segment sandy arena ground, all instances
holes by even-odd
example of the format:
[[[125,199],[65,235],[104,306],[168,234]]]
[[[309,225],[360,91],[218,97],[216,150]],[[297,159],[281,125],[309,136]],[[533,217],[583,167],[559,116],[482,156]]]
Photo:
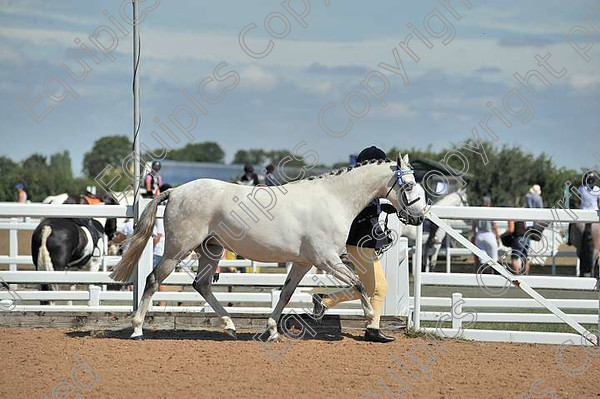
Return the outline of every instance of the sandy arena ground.
[[[381,398],[389,397],[376,385],[381,378],[394,392],[400,388],[387,371],[393,369],[408,382],[407,378],[392,361],[392,354],[402,359],[413,344],[424,343],[436,354],[430,380],[413,366],[417,381],[412,381],[402,398],[518,398],[529,392],[532,384],[540,378],[544,380],[537,388],[538,397],[552,398],[541,394],[549,386],[556,390],[559,398],[585,398],[600,397],[600,356],[590,357],[591,365],[585,373],[577,376],[568,375],[560,369],[555,360],[556,346],[540,345],[519,345],[469,342],[443,343],[444,353],[422,338],[410,338],[396,334],[397,342],[385,345],[362,342],[359,333],[345,334],[338,339],[327,337],[301,341],[286,339],[272,347],[277,352],[290,343],[289,350],[276,363],[252,338],[252,333],[239,333],[237,341],[230,341],[220,332],[200,331],[164,331],[146,332],[146,341],[133,341],[126,339],[130,331],[106,332],[94,334],[72,330],[0,328],[2,366],[0,370],[0,398],[51,398],[53,388],[60,382],[70,382],[71,371],[77,363],[73,355],[78,354],[94,369],[100,378],[90,391],[83,393],[82,398],[360,398],[374,387]],[[564,362],[571,367],[579,367],[587,360],[584,348],[569,348],[564,351]],[[91,374],[78,372],[80,384],[92,384]],[[415,355],[427,363],[427,351],[423,349]]]

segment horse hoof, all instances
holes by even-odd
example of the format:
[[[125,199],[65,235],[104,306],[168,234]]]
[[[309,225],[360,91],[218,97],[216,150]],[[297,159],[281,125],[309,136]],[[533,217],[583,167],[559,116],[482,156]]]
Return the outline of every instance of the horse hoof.
[[[225,333],[234,339],[237,339],[236,331],[233,329],[224,329]]]
[[[144,340],[144,336],[143,335],[139,335],[137,336],[133,336],[129,338],[132,340],[138,341],[142,341]]]
[[[278,342],[280,338],[280,334],[278,333],[276,333],[272,335],[267,339],[267,342]]]

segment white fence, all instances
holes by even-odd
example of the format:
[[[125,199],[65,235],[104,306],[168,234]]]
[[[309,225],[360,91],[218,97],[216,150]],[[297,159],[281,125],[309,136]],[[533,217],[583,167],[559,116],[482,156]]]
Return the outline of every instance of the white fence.
[[[118,262],[121,257],[105,256],[103,263],[103,271],[95,272],[71,271],[55,272],[18,270],[19,265],[32,265],[31,255],[18,255],[18,230],[34,230],[38,223],[11,220],[0,223],[0,230],[9,230],[9,255],[0,255],[0,264],[9,264],[9,271],[0,271],[0,278],[15,288],[17,284],[91,284],[86,291],[26,291],[20,290],[0,291],[0,300],[11,300],[18,299],[13,311],[37,311],[58,312],[81,311],[104,312],[132,312],[135,292],[142,294],[146,275],[152,270],[152,252],[149,244],[140,261],[138,272],[142,277],[132,284],[138,288],[133,291],[114,291],[105,289],[108,284],[116,284],[108,276],[107,270]],[[232,306],[227,309],[232,313],[270,313],[279,297],[280,287],[284,284],[286,273],[255,273],[257,269],[277,267],[276,263],[255,262],[248,260],[220,260],[220,267],[252,268],[253,273],[221,273],[215,286],[240,287],[241,292],[214,292],[220,302],[252,303],[259,306]],[[407,315],[409,307],[408,280],[408,252],[407,239],[402,239],[383,256],[382,261],[390,291],[384,304],[383,315]],[[132,208],[124,206],[55,205],[0,203],[0,217],[18,217],[22,216],[37,217],[116,217],[121,218],[132,217]],[[328,275],[308,273],[300,284],[300,288],[289,303],[298,311],[312,308],[312,299],[308,292],[316,288],[334,290],[342,285]],[[197,292],[157,292],[153,298],[154,302],[163,301],[197,303],[197,306],[153,306],[152,311],[213,312]],[[174,272],[164,281],[163,285],[191,285],[194,276],[189,266],[191,262],[183,262],[185,272]],[[331,310],[331,314],[363,314],[359,301],[352,301],[345,307]],[[25,301],[83,301],[88,303],[80,305],[47,305],[21,304]],[[398,219],[390,220],[390,228],[398,228]],[[128,302],[128,305],[106,305],[107,302]],[[256,292],[255,287],[262,287],[269,292]],[[162,217],[163,207],[159,207],[158,216]]]
[[[600,302],[596,293],[588,299],[557,299],[545,300],[537,295],[535,299],[507,298],[510,291],[518,290],[518,286],[524,288],[594,292],[598,282],[593,278],[542,276],[516,276],[512,284],[503,276],[488,274],[467,274],[421,273],[421,260],[419,248],[422,243],[422,226],[417,235],[417,254],[413,271],[415,275],[412,320],[414,327],[420,329],[421,320],[432,322],[446,321],[452,323],[452,329],[441,329],[452,336],[460,333],[464,338],[491,341],[527,342],[560,344],[570,339],[576,344],[590,344],[586,340],[582,340],[579,335],[567,333],[528,331],[483,330],[471,328],[463,328],[463,321],[471,321],[467,314],[476,314],[478,322],[505,323],[562,323],[565,319],[562,312],[554,307],[575,312],[566,314],[568,321],[574,325],[582,323],[597,324],[600,330]],[[489,220],[554,221],[599,222],[599,215],[593,211],[572,211],[541,209],[470,207],[440,207],[432,206],[431,217],[435,223],[438,218],[470,220],[476,219]],[[452,286],[452,297],[423,297],[421,293],[423,286]],[[486,297],[465,298],[461,291],[477,292]],[[478,249],[461,237],[456,235],[471,252]],[[421,311],[422,306],[448,309],[443,311]],[[540,309],[549,309],[553,313],[533,313]],[[528,312],[512,312],[516,309],[530,310]],[[501,313],[497,309],[510,310]],[[431,327],[424,330],[436,331]],[[507,288],[507,284],[516,286]]]
[[[461,287],[470,287],[472,296],[473,287],[480,287],[476,274],[420,273],[420,246],[416,246],[415,271],[414,305],[411,313],[408,291],[408,251],[406,239],[402,239],[384,255],[383,262],[389,285],[383,315],[409,316],[418,328],[422,321],[451,320],[453,327],[460,328],[467,308],[478,309],[478,322],[553,323],[561,320],[554,315],[526,312],[543,308],[536,300],[496,297],[485,297],[485,291],[473,298],[463,293],[464,304],[459,307],[460,296],[436,297],[421,297],[421,286],[455,287],[451,291],[460,294]],[[49,272],[19,271],[17,265],[31,263],[30,257],[16,253],[17,229],[31,229],[34,225],[21,222],[1,222],[0,229],[10,229],[10,255],[0,257],[0,263],[10,263],[10,271],[0,271],[0,278],[11,284],[38,284],[43,283],[72,284],[91,284],[87,291],[64,291],[52,292],[32,291],[0,292],[0,301],[20,297],[14,311],[34,311],[61,312],[72,311],[131,312],[132,304],[122,305],[123,301],[133,303],[134,295],[131,291],[109,291],[98,287],[113,283],[106,272]],[[217,286],[245,287],[239,292],[217,292],[216,296],[221,302],[253,303],[258,306],[240,306],[227,308],[233,313],[269,313],[278,299],[280,289],[285,279],[285,274],[257,273],[221,273]],[[123,206],[50,205],[0,204],[0,217],[28,216],[33,217],[132,217],[132,208]],[[433,212],[443,218],[452,219],[516,220],[551,221],[558,217],[563,221],[569,220],[569,216],[563,211],[554,216],[550,210],[543,209],[454,207],[432,207]],[[560,343],[571,337],[576,342],[578,335],[519,331],[479,330],[466,328],[463,337],[474,339],[520,342]],[[592,292],[597,280],[588,278],[539,276],[525,276],[520,279],[534,288],[569,290]],[[311,296],[306,292],[316,287],[334,287],[337,283],[327,275],[310,273],[303,279],[287,310],[303,311],[312,307]],[[197,292],[157,292],[154,301],[173,301],[199,304],[196,306],[154,306],[152,311],[212,312]],[[598,316],[589,312],[599,307],[598,299],[551,299],[549,303],[572,312],[568,314],[575,322],[590,324],[598,322]],[[189,285],[193,277],[185,272],[175,272],[164,283],[168,285]],[[486,287],[502,287],[507,283],[503,277],[495,275],[483,275],[483,281]],[[84,304],[55,306],[22,304],[23,301],[43,301],[77,301]],[[139,267],[143,280],[151,268],[151,253],[149,245]],[[359,304],[355,301],[349,307],[331,310],[333,314],[362,314]],[[586,222],[599,221],[596,212],[575,211],[579,221]],[[252,266],[249,260],[223,261],[219,265]],[[109,267],[118,261],[118,257],[107,257],[104,265]],[[498,309],[524,309],[521,313],[498,312]],[[249,287],[263,287],[267,292],[250,292]],[[390,228],[397,228],[398,219],[390,217]],[[422,311],[421,306],[439,309]],[[272,265],[255,263],[254,266],[265,267]]]

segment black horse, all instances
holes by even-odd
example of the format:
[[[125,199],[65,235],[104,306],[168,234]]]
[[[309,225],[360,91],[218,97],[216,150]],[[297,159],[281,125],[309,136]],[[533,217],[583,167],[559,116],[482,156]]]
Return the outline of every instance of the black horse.
[[[72,268],[82,268],[89,265],[91,271],[98,271],[102,258],[105,254],[105,248],[108,240],[111,240],[116,232],[116,218],[108,218],[104,226],[97,220],[90,218],[44,218],[33,232],[31,243],[31,251],[33,263],[36,269],[42,271],[60,271]],[[105,204],[117,204],[114,200],[109,197],[103,199]],[[46,291],[52,289],[48,284],[42,284],[42,290]]]

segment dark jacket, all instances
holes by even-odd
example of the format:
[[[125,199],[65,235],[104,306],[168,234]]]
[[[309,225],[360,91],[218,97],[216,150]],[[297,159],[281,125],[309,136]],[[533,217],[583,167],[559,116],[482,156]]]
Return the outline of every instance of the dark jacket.
[[[390,244],[391,242],[389,238],[384,233],[379,223],[379,216],[381,212],[381,207],[378,199],[375,199],[356,217],[351,226],[349,235],[346,244],[354,246],[360,246],[364,248],[380,249]]]

